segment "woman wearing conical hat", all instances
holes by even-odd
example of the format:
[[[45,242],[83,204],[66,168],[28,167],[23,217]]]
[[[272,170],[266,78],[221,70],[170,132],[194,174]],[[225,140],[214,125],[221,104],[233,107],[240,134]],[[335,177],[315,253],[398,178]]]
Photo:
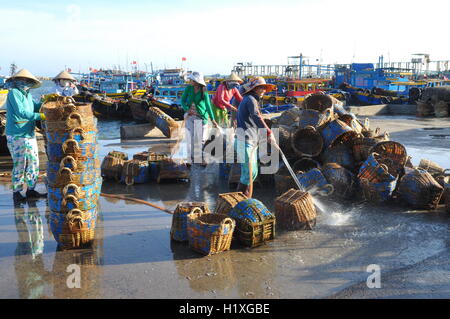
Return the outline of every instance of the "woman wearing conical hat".
[[[44,114],[38,112],[42,104],[34,102],[29,90],[40,86],[41,82],[26,69],[22,69],[7,80],[10,87],[6,102],[7,114],[6,131],[7,141],[7,145],[13,160],[12,180],[13,198],[15,204],[25,200],[25,197],[21,194],[24,184],[27,184],[26,199],[36,199],[47,195],[41,194],[34,190],[39,176],[39,161],[37,141],[35,135],[35,126],[37,120],[45,120]]]
[[[228,112],[237,112],[237,108],[230,103],[233,98],[239,103],[241,102],[243,98],[241,94],[239,93],[238,86],[244,82],[234,73],[231,73],[231,75],[224,81],[220,84],[212,100],[213,104],[213,110],[215,114],[216,119],[219,124],[228,128],[229,124]]]
[[[206,89],[206,84],[203,75],[199,72],[193,72],[188,77],[190,84],[184,90],[181,100],[181,105],[185,112],[185,125],[190,142],[187,143],[188,153],[192,162],[194,162],[194,156],[197,163],[203,162],[203,147],[209,132],[209,121],[216,127],[218,126],[212,109],[210,98]],[[199,151],[195,151],[195,149],[199,149]]]
[[[76,80],[70,73],[66,71],[61,71],[53,80],[55,84],[55,93],[60,95],[63,96],[73,96],[78,94],[79,92],[77,87],[76,86]]]

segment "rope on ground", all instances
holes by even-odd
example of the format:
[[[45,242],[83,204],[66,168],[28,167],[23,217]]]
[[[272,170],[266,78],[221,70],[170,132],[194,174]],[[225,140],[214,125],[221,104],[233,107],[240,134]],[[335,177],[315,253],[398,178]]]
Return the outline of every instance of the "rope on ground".
[[[109,194],[101,193],[100,195],[104,197],[111,198],[119,199],[127,201],[131,201],[146,205],[160,210],[165,212],[169,214],[173,214],[173,212],[167,209],[166,209],[154,204],[143,200],[130,197],[123,196],[121,195]]]

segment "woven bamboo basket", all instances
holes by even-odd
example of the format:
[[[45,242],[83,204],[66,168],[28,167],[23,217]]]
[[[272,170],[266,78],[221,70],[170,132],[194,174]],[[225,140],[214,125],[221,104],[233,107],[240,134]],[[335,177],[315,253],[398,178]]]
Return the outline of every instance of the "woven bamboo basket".
[[[233,235],[236,225],[234,220],[225,215],[219,214],[211,214],[209,213],[205,214],[193,211],[188,216],[188,222],[187,226],[188,232],[189,247],[195,251],[207,256],[230,250]]]
[[[397,184],[397,177],[390,175],[388,167],[384,164],[380,164],[378,160],[378,154],[372,153],[361,167],[357,176],[362,194],[365,199],[372,202],[383,202],[388,200],[391,198]]]
[[[241,201],[249,198],[246,196],[241,192],[231,192],[229,193],[223,193],[218,195],[217,203],[216,204],[215,213],[220,214],[228,215],[228,214],[234,207],[236,205]]]
[[[381,164],[385,164],[389,169],[389,173],[394,176],[398,176],[403,174],[405,165],[407,160],[407,152],[405,147],[401,144],[397,142],[393,141],[385,141],[379,143],[372,147],[370,152],[379,154],[380,158],[378,160]]]
[[[51,143],[62,144],[68,140],[74,140],[78,142],[78,144],[89,143],[97,143],[98,139],[98,132],[96,128],[91,129],[90,131],[86,131],[81,128],[75,128],[69,131],[54,131],[46,132],[45,137],[46,135],[47,143]]]
[[[112,151],[108,153],[108,156],[110,156],[121,159],[125,161],[128,160],[128,155],[126,153],[118,151]]]
[[[355,161],[352,150],[348,145],[344,144],[339,144],[328,148],[323,152],[321,156],[323,164],[330,163],[336,163],[352,171],[355,165]]]
[[[170,234],[171,239],[177,241],[183,242],[184,241],[188,241],[188,233],[187,228],[188,216],[191,212],[201,214],[211,213],[209,209],[207,204],[203,202],[183,202],[178,204],[176,208],[172,217],[172,224]]]
[[[351,198],[354,194],[355,188],[355,176],[348,170],[340,165],[336,163],[328,163],[323,166],[321,170],[326,179],[334,188],[333,196],[347,199]]]
[[[445,190],[447,187],[447,185],[450,186],[450,169],[447,169],[443,171],[442,174],[436,177],[434,177],[437,182],[444,188],[444,193],[441,198],[439,204],[445,204],[446,202],[446,194]]]
[[[150,181],[150,176],[149,163],[146,161],[141,161],[133,159],[133,160],[124,161],[122,171],[121,177],[121,181],[127,185],[132,185],[136,183],[138,184],[142,183],[146,183]]]
[[[148,155],[148,161],[151,162],[157,162],[163,160],[167,158],[167,155],[150,151],[150,149],[149,148]]]
[[[133,159],[135,160],[144,161],[149,161],[149,152],[145,151],[141,152],[140,152],[133,155]]]
[[[383,136],[373,137],[359,137],[354,139],[352,145],[353,155],[355,159],[356,162],[363,162],[367,159],[370,154],[372,147],[376,145],[378,143],[383,141],[387,141],[389,139],[388,136],[382,135]]]
[[[105,179],[112,179],[118,181],[120,181],[123,168],[124,160],[118,157],[115,157],[108,155],[103,159],[101,166],[101,176]]]
[[[355,138],[359,137],[359,134],[352,129],[352,128],[342,121],[337,119],[330,122],[322,128],[321,127],[320,132],[323,138],[324,147],[327,148],[331,146],[343,143],[350,145]]]
[[[324,143],[323,139],[321,135],[315,128],[311,126],[306,127],[298,130],[293,134],[291,138],[292,148],[296,153],[299,156],[314,157],[319,155],[323,149]]]
[[[181,160],[174,159],[168,158],[159,161],[159,173],[157,179],[158,184],[163,180],[190,180],[190,173],[188,168],[185,162]]]
[[[42,111],[45,115],[47,121],[65,121],[70,114],[75,112],[79,114],[85,118],[94,116],[92,109],[92,103],[76,103],[72,97],[57,97],[56,101],[45,102],[42,106]]]
[[[308,191],[312,189],[316,188],[322,192],[327,195],[331,195],[334,191],[334,189],[332,185],[328,183],[328,182],[320,169],[315,168],[303,173],[297,175],[298,182],[302,186],[304,190]]]
[[[46,121],[45,124],[47,132],[58,131],[70,131],[76,128],[81,128],[85,130],[85,131],[89,131],[95,129],[97,125],[97,120],[94,116],[83,118],[81,114],[75,112],[68,115],[66,120],[58,121]]]
[[[282,229],[291,230],[313,229],[316,223],[316,211],[312,196],[307,192],[302,192],[291,188],[290,190],[278,197],[275,202],[275,214],[277,223]]]
[[[50,217],[50,225],[53,236],[62,249],[69,249],[82,248],[92,244],[95,236],[95,227],[97,216],[97,208],[94,208],[88,211],[82,211],[78,209],[74,209],[65,214],[55,212],[51,212]]]
[[[420,209],[427,209],[431,210],[435,209],[439,203],[440,199],[444,192],[444,188],[427,172],[421,169],[414,169],[403,176],[400,180],[398,188],[398,193],[405,203],[413,207]]]
[[[362,133],[365,129],[364,125],[354,116],[351,114],[343,114],[339,116],[339,120],[343,121],[345,123],[354,130],[354,131],[358,133]]]
[[[321,112],[323,112],[333,107],[333,101],[329,95],[324,94],[321,92],[319,93],[314,93],[309,95],[304,99],[303,104],[303,108],[306,109],[310,109],[315,110]]]
[[[315,110],[309,109],[307,109],[301,110],[300,115],[299,122],[299,128],[304,128],[307,126],[311,126],[317,128],[321,127],[334,119],[332,108],[325,110],[323,113]]]
[[[266,206],[256,199],[247,199],[240,202],[229,212],[228,216],[232,218],[236,221],[236,237],[240,243],[248,247],[255,247],[263,244],[267,241],[274,239],[275,235],[275,217],[266,207]]]
[[[86,170],[74,170],[70,168],[66,167],[61,167],[56,171],[49,169],[47,171],[47,176],[48,186],[53,187],[63,187],[69,184],[84,185],[89,185],[95,183],[99,176],[101,176],[100,169],[100,163],[96,160],[95,160],[98,164],[98,168],[90,168]],[[52,162],[47,162],[49,166]],[[94,165],[97,166],[97,164]]]
[[[436,163],[427,159],[422,159],[419,164],[419,168],[421,168],[425,170],[430,173],[433,177],[439,176],[444,174],[445,169]]]

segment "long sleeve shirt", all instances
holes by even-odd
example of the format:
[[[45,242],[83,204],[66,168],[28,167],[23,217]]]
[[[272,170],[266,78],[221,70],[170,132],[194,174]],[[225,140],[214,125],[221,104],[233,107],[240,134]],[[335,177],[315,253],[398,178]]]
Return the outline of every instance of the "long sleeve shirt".
[[[231,90],[227,88],[225,83],[221,83],[223,84],[220,84],[213,98],[213,102],[215,106],[221,109],[226,109],[231,110],[234,106],[230,103],[233,97],[234,97],[237,102],[239,103],[241,102],[243,98],[238,89],[236,88],[231,89]]]
[[[42,103],[38,103],[34,102],[30,93],[19,89],[14,88],[9,91],[6,104],[7,113],[6,122],[6,135],[31,138],[35,136],[35,121],[40,119],[39,109],[40,109]]]
[[[237,115],[237,128],[245,131],[244,135],[237,131],[236,134],[238,139],[245,139],[247,143],[256,144],[258,140],[258,129],[264,129],[266,134],[268,135],[272,133],[271,131],[265,122],[259,109],[259,102],[260,98],[252,93],[248,93],[250,94],[245,95],[242,101],[239,105]]]
[[[194,102],[194,104],[197,112],[200,117],[203,121],[203,124],[207,124],[208,120],[215,120],[215,118],[212,109],[210,98],[207,91],[204,92],[201,90],[195,93],[194,88],[191,84],[185,88],[181,100],[181,105],[185,112],[188,112]]]

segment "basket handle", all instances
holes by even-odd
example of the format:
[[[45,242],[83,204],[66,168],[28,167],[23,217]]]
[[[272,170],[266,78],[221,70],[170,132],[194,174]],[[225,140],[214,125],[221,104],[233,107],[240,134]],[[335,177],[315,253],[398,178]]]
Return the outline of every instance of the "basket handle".
[[[66,220],[68,221],[68,226],[70,230],[70,231],[74,231],[74,228],[75,230],[77,225],[78,227],[76,228],[81,229],[83,228],[83,224],[82,211],[78,209],[72,209],[72,210],[68,212],[66,216]]]
[[[80,133],[81,136],[84,141],[86,138],[86,134],[83,128],[79,127],[77,128],[75,128],[70,131],[69,135],[69,139],[74,139],[74,133],[76,132]]]
[[[80,149],[79,145],[77,141],[73,139],[67,139],[62,145],[62,149],[63,153],[66,153],[69,144],[74,144],[74,153],[77,153],[81,150]]]
[[[303,128],[306,130],[306,129],[310,130],[313,130],[315,133],[316,129],[316,128],[310,125],[307,126]]]
[[[79,207],[79,202],[76,196],[72,195],[67,195],[67,196],[63,198],[62,203],[61,201],[62,206],[67,207],[67,201],[70,200],[71,200],[74,206],[78,209]]]
[[[334,186],[331,184],[327,184],[322,187],[322,188],[317,191],[317,195],[318,194],[324,197],[332,195],[334,192]]]
[[[379,167],[381,167],[387,174],[389,171],[388,166],[384,164],[380,164]]]
[[[71,127],[73,117],[74,118],[78,119],[78,122],[79,126],[83,126],[83,121],[81,115],[78,113],[74,112],[69,115],[66,121],[66,126]]]
[[[67,156],[63,158],[60,163],[60,169],[64,168],[67,161],[69,161],[73,168],[71,169],[76,170],[77,168],[77,163],[73,156]]]
[[[233,228],[235,227],[235,221],[232,219],[228,217],[222,220],[221,225],[222,227],[226,225],[230,225],[232,229]]]
[[[79,197],[80,193],[80,187],[78,185],[74,184],[69,184],[64,187],[62,193],[63,191],[63,196],[67,197],[67,193],[70,187],[74,189],[74,193],[76,197]]]
[[[76,107],[75,104],[74,104],[71,103],[64,106],[68,109],[69,109],[70,113],[72,113],[76,111]]]
[[[204,212],[201,208],[197,207],[193,207],[195,208],[192,208],[188,215],[201,214],[205,213]],[[197,214],[196,211],[199,211]]]
[[[450,169],[446,169],[442,172],[442,176],[450,176]],[[448,174],[447,172],[448,170]]]
[[[69,180],[72,181],[73,181],[73,179],[72,170],[70,168],[64,167],[62,168],[60,168],[58,172],[58,176],[64,175],[63,174],[63,172],[68,172]]]

